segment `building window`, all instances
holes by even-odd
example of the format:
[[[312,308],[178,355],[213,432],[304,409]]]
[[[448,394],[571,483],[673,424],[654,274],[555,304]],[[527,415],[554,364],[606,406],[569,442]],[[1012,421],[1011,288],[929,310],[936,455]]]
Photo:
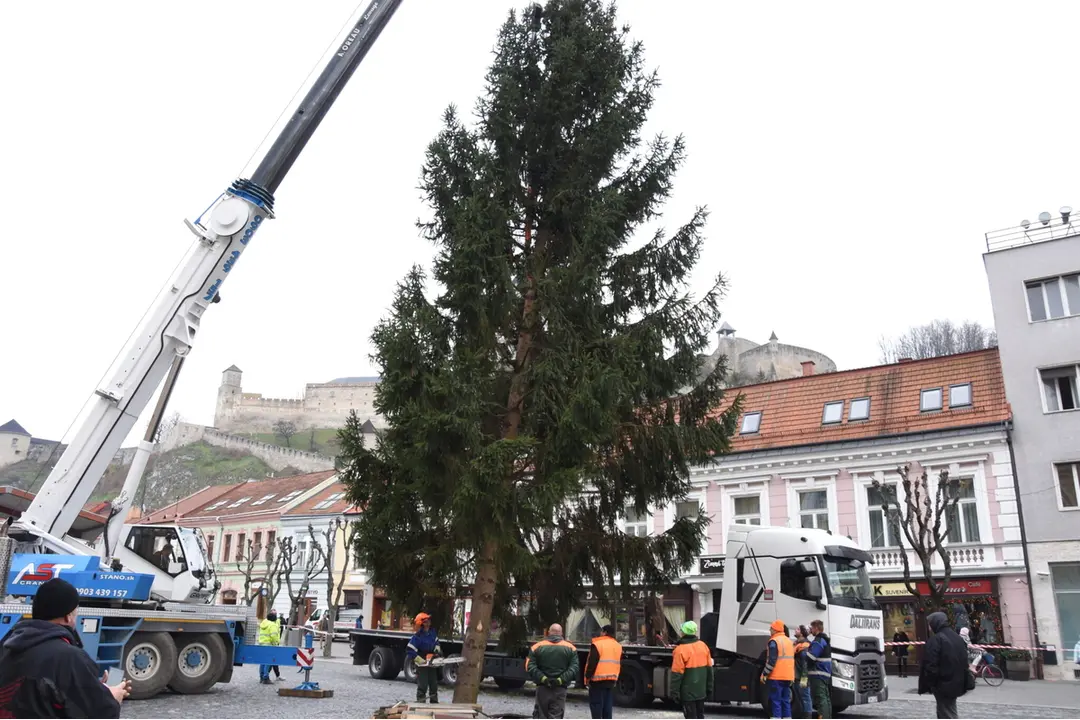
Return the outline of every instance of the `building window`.
[[[212,533],[206,536],[207,550],[208,556],[211,563],[214,561],[215,537]]]
[[[228,506],[228,509],[236,508],[251,499],[250,495],[249,497],[244,497],[240,498]]]
[[[298,571],[302,574],[306,572],[307,566],[307,546],[308,544],[306,540],[301,540],[296,542],[296,554],[297,560],[294,568],[294,572]]]
[[[246,554],[247,550],[245,543],[246,537],[246,533],[240,533],[238,536],[236,552],[236,561],[238,562],[243,560]]]
[[[851,400],[849,411],[849,421],[866,420],[869,418],[870,408],[870,397]]]
[[[737,524],[762,525],[760,495],[733,497],[733,522]]]
[[[232,543],[232,535],[226,534],[224,537],[224,541],[222,558],[222,562],[225,563],[229,562],[230,558],[231,549]]]
[[[638,513],[633,506],[626,506],[624,514],[624,530],[626,534],[639,537],[645,537],[649,535],[648,528],[648,514]]]
[[[836,401],[834,402],[829,402],[824,405],[822,420],[822,424],[833,424],[842,422],[844,401]]]
[[[800,525],[804,528],[815,528],[829,531],[828,494],[826,490],[812,490],[810,491],[800,491],[798,495],[799,503]]]
[[[964,407],[972,405],[972,391],[970,382],[963,384],[950,386],[949,404],[950,408]]]
[[[752,412],[744,414],[740,434],[754,434],[759,432],[762,412]]]
[[[871,546],[872,548],[896,547],[900,546],[899,537],[899,528],[894,517],[889,517],[883,509],[884,497],[881,489],[870,486],[866,487]],[[897,486],[892,483],[884,485],[895,492]],[[889,515],[893,515],[897,508],[891,507]]]
[[[1044,397],[1047,412],[1057,412],[1077,409],[1080,405],[1080,397],[1078,397],[1078,365],[1039,370],[1040,376],[1043,385]]]
[[[332,494],[325,499],[314,506],[313,510],[320,510],[329,508],[345,496],[344,491]]]
[[[975,543],[980,542],[980,531],[973,479],[962,479],[961,482],[959,502],[954,506],[949,507],[946,514],[947,530],[947,540],[951,543]]]
[[[1063,509],[1074,509],[1080,507],[1080,462],[1060,463],[1054,465],[1060,506]]]
[[[920,410],[924,412],[929,411],[942,410],[943,394],[941,388],[933,388],[921,390]]]
[[[253,538],[253,554],[255,558],[259,558],[262,552],[262,532],[255,532]]]
[[[1070,275],[1025,283],[1031,321],[1034,322],[1080,314],[1080,274]]]
[[[293,499],[301,494],[302,491],[296,490],[298,491],[293,491],[283,496],[276,501],[279,503],[283,503]]]
[[[266,558],[267,562],[272,562],[276,548],[276,531],[270,530],[267,534],[267,549]]]
[[[675,507],[675,520],[683,518],[697,519],[701,512],[701,505],[699,501],[695,499],[691,499],[677,503]]]
[[[268,501],[276,496],[276,494],[272,493],[263,496],[251,504],[252,506],[256,506],[264,504]]]
[[[1080,658],[1076,657],[1077,647],[1071,642],[1075,638],[1080,638],[1080,563],[1071,563],[1067,564],[1050,564],[1051,581],[1053,586],[1064,650],[1064,662],[1074,662]]]

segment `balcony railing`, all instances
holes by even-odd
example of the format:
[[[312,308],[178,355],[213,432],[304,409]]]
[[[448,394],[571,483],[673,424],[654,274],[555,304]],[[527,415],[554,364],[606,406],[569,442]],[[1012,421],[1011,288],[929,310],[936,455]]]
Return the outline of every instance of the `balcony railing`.
[[[1040,220],[1030,224],[1026,227],[1022,226],[993,231],[985,233],[986,245],[988,253],[1009,249],[1024,245],[1031,245],[1051,240],[1060,239],[1080,234],[1080,220],[1073,222],[1071,216],[1068,220],[1060,217],[1052,217],[1044,226]]]
[[[922,567],[919,559],[913,551],[903,551],[899,549],[870,550],[874,562],[872,570],[877,572],[903,570],[903,563],[902,552],[907,552],[909,563],[913,568]],[[984,546],[968,547],[947,548],[946,552],[953,568],[961,568],[981,566],[985,563],[986,555]],[[935,553],[932,557],[932,565],[937,567],[942,565],[940,557]]]

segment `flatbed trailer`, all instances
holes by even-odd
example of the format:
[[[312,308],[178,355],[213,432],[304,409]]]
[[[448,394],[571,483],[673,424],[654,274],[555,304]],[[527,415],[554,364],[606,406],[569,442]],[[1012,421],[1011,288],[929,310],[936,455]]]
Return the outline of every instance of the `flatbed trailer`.
[[[621,707],[649,707],[657,699],[669,701],[670,676],[673,648],[623,644],[623,658],[620,677],[615,689],[614,702]],[[407,632],[380,630],[351,630],[350,635],[354,665],[367,665],[371,676],[376,679],[392,680],[404,673],[406,680],[415,683],[415,668],[405,661],[406,647],[412,635]],[[713,650],[715,679],[714,692],[706,702],[763,704],[766,699],[765,693],[758,681],[762,664]],[[491,678],[500,689],[509,690],[522,688],[529,679],[525,667],[529,644],[510,651],[499,649],[498,644],[490,641],[485,655],[483,676]],[[579,687],[584,685],[583,675],[590,648],[589,644],[575,643],[579,656],[580,674],[576,682]],[[448,658],[461,655],[463,641],[440,639],[440,646]],[[449,686],[456,684],[458,669],[456,665],[444,665],[441,672],[441,682]]]

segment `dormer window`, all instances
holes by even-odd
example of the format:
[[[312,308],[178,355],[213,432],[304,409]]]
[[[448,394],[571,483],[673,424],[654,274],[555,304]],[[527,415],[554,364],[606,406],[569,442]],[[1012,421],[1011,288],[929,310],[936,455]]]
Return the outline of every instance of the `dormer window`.
[[[755,434],[759,432],[760,428],[762,412],[758,411],[744,414],[741,427],[740,434]]]
[[[837,424],[841,422],[843,417],[844,400],[825,403],[823,411],[822,424]]]
[[[941,410],[943,406],[943,395],[941,387],[937,388],[925,389],[921,391],[920,410],[925,412]]]
[[[868,420],[870,412],[870,397],[853,399],[850,404],[848,418],[849,422],[854,421]]]
[[[968,407],[972,405],[972,388],[970,383],[964,383],[950,386],[949,404],[950,408]]]

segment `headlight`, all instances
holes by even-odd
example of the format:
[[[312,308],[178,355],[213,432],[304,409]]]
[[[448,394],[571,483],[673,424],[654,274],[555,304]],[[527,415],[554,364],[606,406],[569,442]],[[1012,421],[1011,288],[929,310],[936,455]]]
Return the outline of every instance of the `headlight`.
[[[833,660],[833,666],[836,674],[840,677],[848,679],[853,679],[855,674],[855,667],[853,664],[846,662]]]

